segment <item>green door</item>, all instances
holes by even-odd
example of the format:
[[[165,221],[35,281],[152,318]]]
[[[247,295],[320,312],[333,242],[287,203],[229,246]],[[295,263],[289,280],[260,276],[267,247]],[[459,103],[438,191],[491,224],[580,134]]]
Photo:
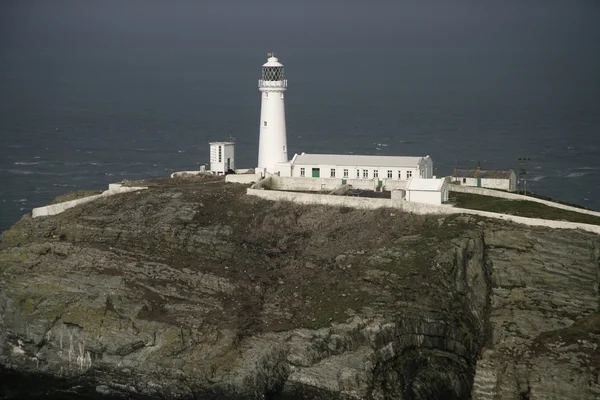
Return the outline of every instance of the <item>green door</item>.
[[[347,184],[347,180],[348,179],[344,178],[342,180],[342,185],[346,185]]]
[[[481,187],[481,178],[477,178],[477,187]]]
[[[319,178],[320,176],[320,168],[312,168],[312,177],[315,178]]]
[[[378,187],[381,188],[382,186],[382,181],[380,180],[378,180]]]

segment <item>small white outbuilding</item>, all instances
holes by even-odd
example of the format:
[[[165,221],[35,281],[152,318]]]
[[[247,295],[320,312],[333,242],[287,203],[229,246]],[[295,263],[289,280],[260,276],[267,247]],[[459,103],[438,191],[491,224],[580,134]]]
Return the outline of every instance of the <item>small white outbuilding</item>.
[[[503,190],[513,192],[517,190],[517,178],[515,172],[512,170],[486,170],[478,168],[473,169],[455,169],[453,176],[453,181],[461,185],[468,186]]]
[[[447,180],[443,178],[437,179],[413,179],[408,180],[406,187],[406,195],[405,200],[411,202],[440,205],[448,201],[448,195],[449,189]]]
[[[235,142],[233,138],[226,141],[212,142],[209,143],[210,147],[210,171],[217,175],[225,175],[228,170],[235,170]]]

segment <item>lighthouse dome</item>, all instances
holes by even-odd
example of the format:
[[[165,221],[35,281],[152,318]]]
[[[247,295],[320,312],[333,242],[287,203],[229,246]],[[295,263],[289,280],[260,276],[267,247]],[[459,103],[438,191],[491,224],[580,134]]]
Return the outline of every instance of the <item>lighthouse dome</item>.
[[[284,69],[282,64],[278,61],[278,57],[270,56],[267,61],[262,67],[262,73],[261,77],[262,81],[284,81]]]
[[[272,56],[271,58],[270,56],[265,64],[263,64],[263,67],[283,67],[283,65],[279,62],[277,57]]]

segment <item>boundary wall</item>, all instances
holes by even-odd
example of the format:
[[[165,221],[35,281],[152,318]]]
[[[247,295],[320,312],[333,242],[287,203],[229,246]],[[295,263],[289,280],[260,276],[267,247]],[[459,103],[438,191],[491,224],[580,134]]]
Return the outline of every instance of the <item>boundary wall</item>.
[[[271,175],[265,179],[270,179],[270,185],[273,189],[280,190],[295,190],[318,191],[330,191],[334,190],[342,185],[342,178],[322,178],[300,177],[283,177],[275,175]],[[405,189],[407,181],[401,181],[390,179],[364,179],[344,178],[345,182],[351,189],[366,190],[376,190],[379,185],[379,181],[381,181],[383,190]]]
[[[451,184],[449,186],[450,191],[475,194],[500,198],[515,200],[520,200],[536,202],[542,204],[552,207],[566,210],[600,217],[600,212],[580,208],[566,205],[529,196],[495,190],[476,187],[469,187]]]
[[[257,182],[263,178],[260,174],[230,174],[225,176],[225,182],[232,183],[248,184]]]
[[[399,209],[403,211],[418,214],[468,214],[503,220],[531,226],[540,226],[558,229],[580,229],[600,235],[600,225],[593,225],[589,224],[524,217],[469,209],[457,208],[447,205],[436,205],[408,202],[396,199],[384,199],[343,196],[333,196],[321,194],[290,192],[248,188],[246,194],[273,201],[289,201],[304,204],[316,204],[336,206],[343,206],[362,209],[371,209],[386,208]]]
[[[117,194],[130,192],[147,189],[147,187],[132,187],[124,186],[119,183],[109,184],[109,189],[98,195],[95,195],[60,203],[32,209],[32,218],[35,218],[43,216],[49,216],[59,214],[78,205],[87,203],[102,197],[111,196]]]

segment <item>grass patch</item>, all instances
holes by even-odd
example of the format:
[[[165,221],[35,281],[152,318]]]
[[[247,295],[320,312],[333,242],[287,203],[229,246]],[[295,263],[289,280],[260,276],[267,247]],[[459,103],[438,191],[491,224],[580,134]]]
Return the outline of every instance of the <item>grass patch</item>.
[[[563,201],[557,200],[551,197],[538,194],[534,193],[535,192],[528,191],[527,194],[528,197],[532,197],[537,198],[543,200],[550,201],[564,205],[566,205],[572,207],[586,210],[595,211],[593,209],[576,204],[571,203]],[[524,191],[519,191],[518,194],[524,195]]]
[[[532,218],[538,218],[600,225],[600,217],[565,210],[544,205],[539,203],[523,200],[512,200],[474,194],[455,192],[456,206],[463,208],[486,211]]]

